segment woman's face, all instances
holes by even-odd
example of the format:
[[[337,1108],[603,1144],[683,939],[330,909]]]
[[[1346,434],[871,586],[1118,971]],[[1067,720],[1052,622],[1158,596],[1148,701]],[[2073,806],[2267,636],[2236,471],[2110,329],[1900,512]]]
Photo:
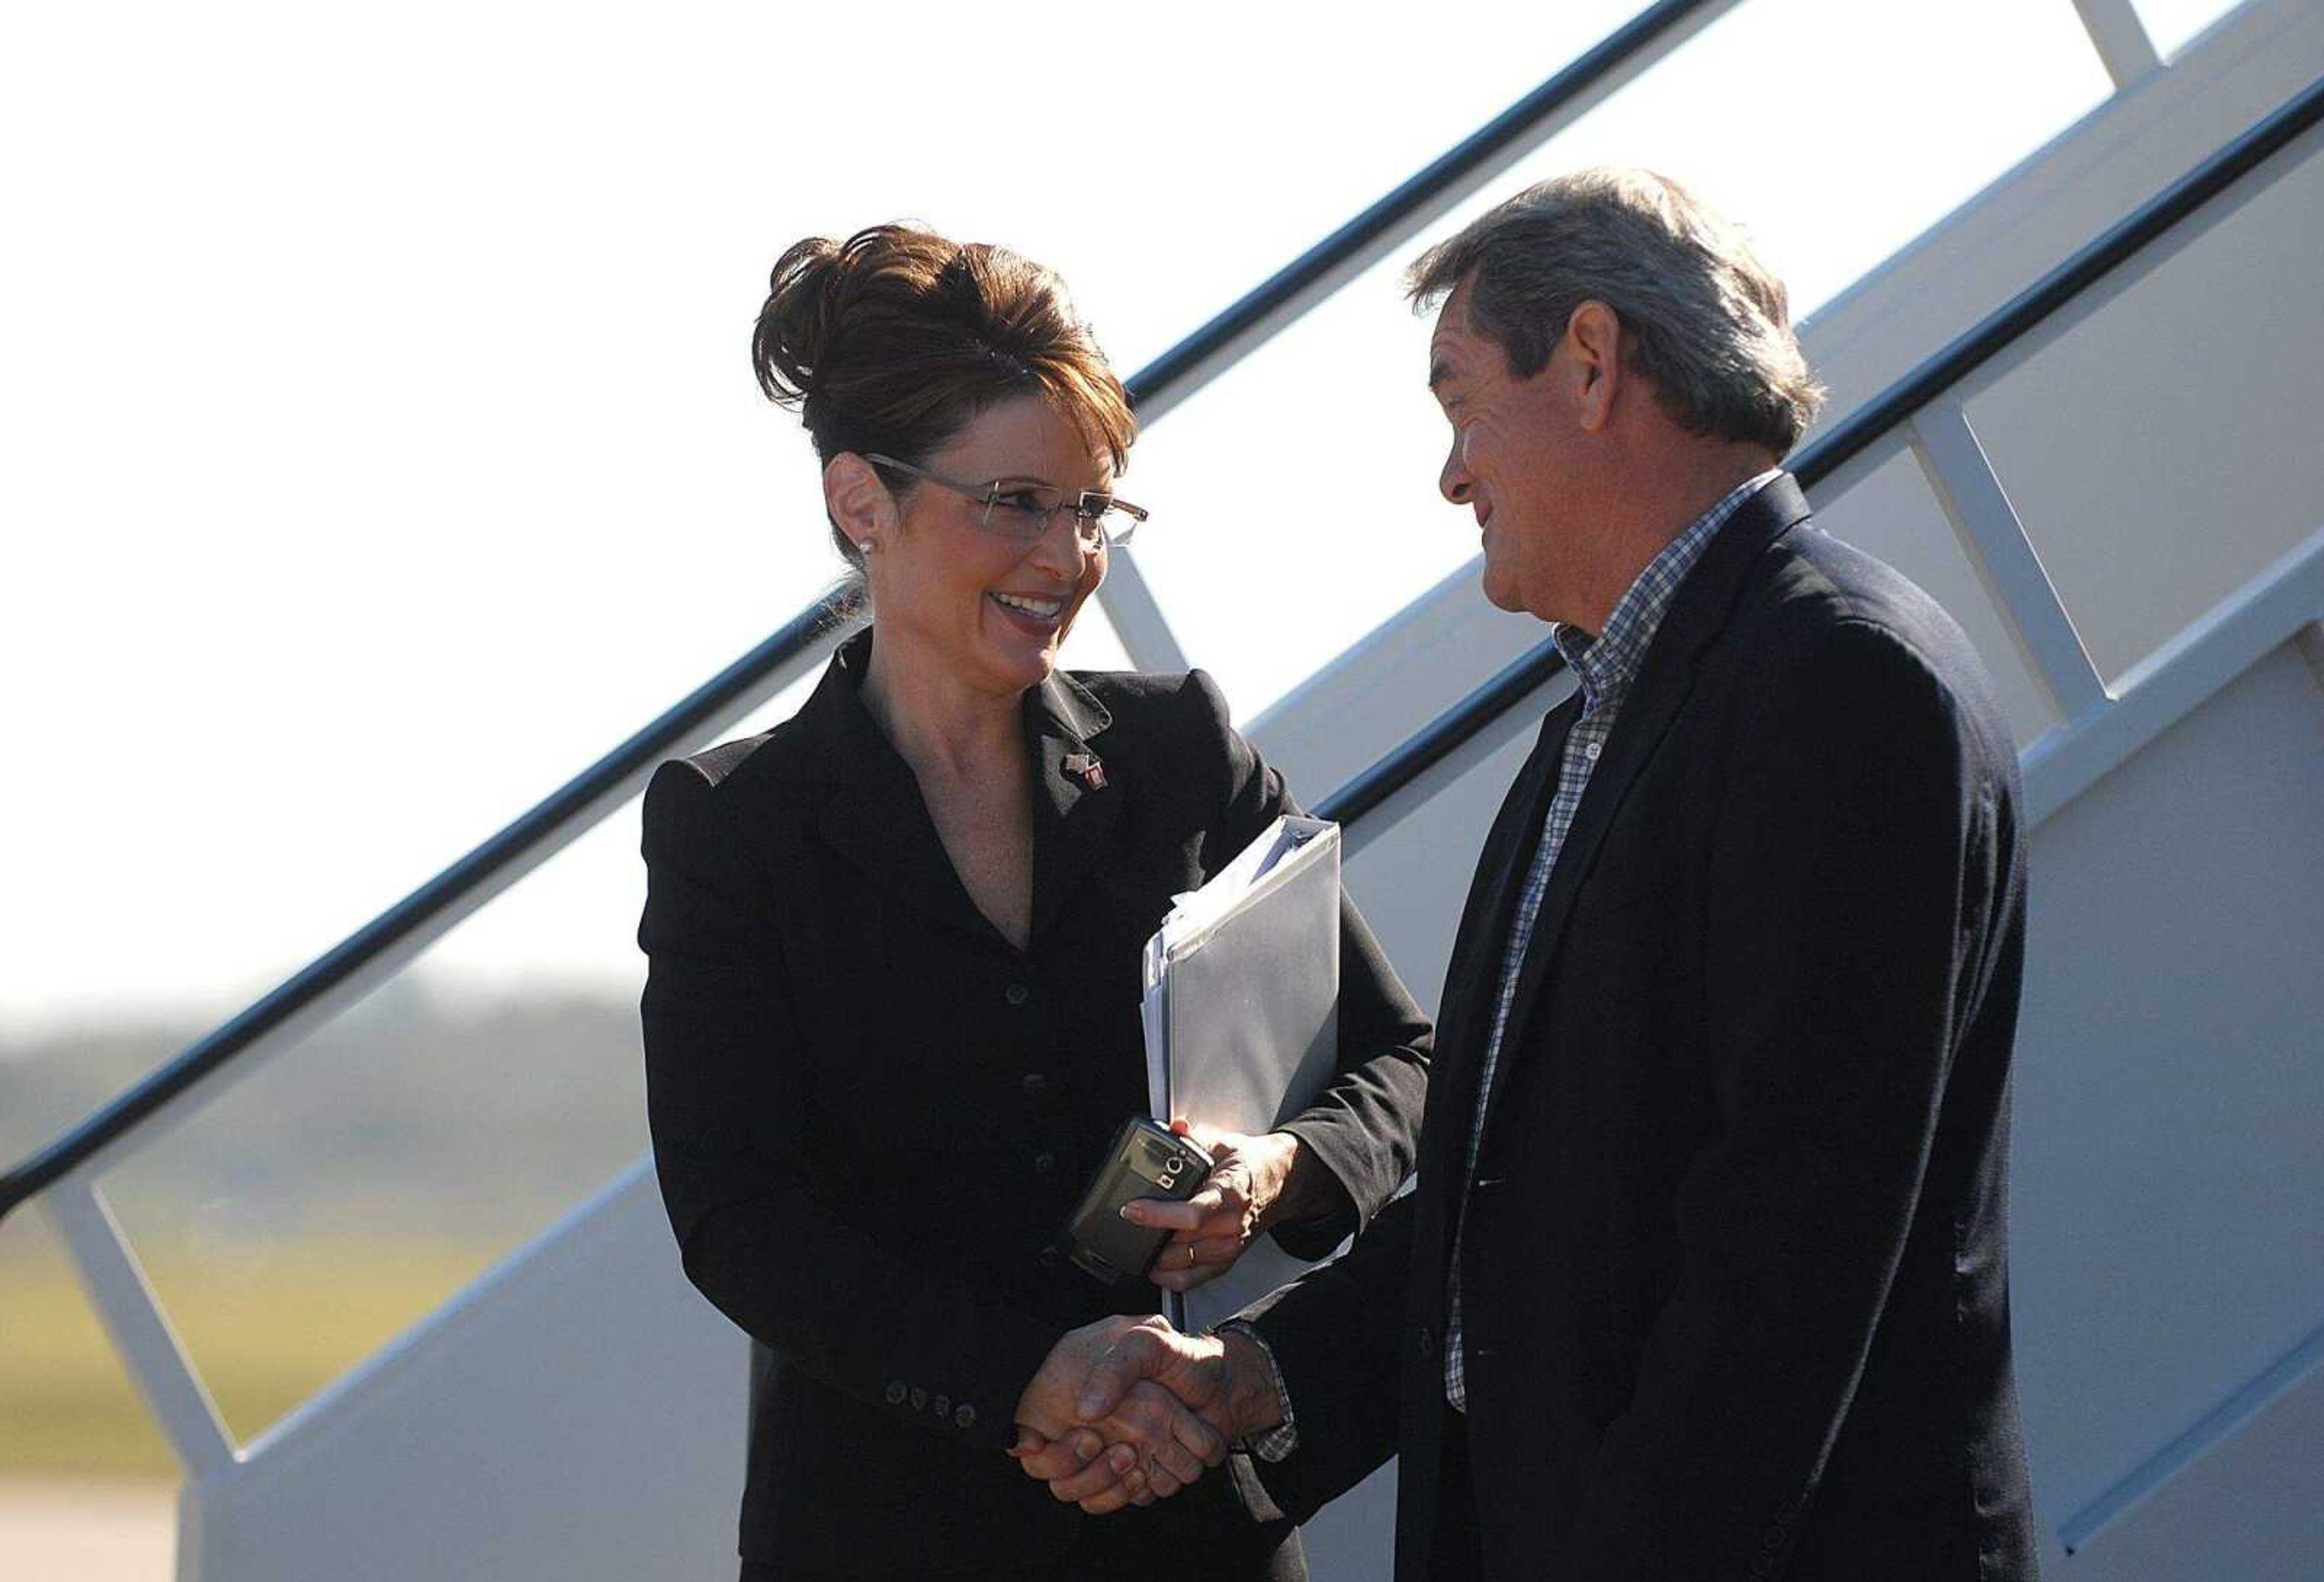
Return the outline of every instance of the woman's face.
[[[1106,575],[1106,548],[1084,545],[1071,510],[1055,512],[1039,538],[1028,542],[981,524],[982,503],[931,482],[920,481],[905,496],[899,531],[890,534],[866,562],[881,643],[908,646],[941,663],[946,674],[980,690],[1014,694],[1045,680],[1080,608]],[[992,481],[1053,487],[1071,495],[1084,490],[1111,491],[1113,477],[1110,456],[1093,455],[1078,428],[1045,397],[1030,395],[990,409],[920,464],[934,472],[981,486]]]

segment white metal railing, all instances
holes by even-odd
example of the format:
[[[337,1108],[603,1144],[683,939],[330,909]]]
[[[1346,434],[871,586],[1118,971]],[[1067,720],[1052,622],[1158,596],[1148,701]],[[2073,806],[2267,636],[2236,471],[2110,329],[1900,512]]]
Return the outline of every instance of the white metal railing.
[[[2324,527],[2320,527],[2239,590],[2194,620],[2117,680],[2106,697],[2088,707],[2068,725],[2045,733],[2022,754],[2030,823],[2039,824],[2279,647],[2290,644],[2300,651],[2324,686]]]

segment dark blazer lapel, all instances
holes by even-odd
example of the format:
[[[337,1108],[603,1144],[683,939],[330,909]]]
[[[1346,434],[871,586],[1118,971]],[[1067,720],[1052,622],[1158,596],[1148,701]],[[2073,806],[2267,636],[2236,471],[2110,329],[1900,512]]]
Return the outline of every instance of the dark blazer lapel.
[[[1748,574],[1774,541],[1811,514],[1803,495],[1787,473],[1766,484],[1723,524],[1680,586],[1658,630],[1588,784],[1554,869],[1527,948],[1504,1038],[1504,1053],[1517,1047],[1582,883],[1632,783],[1653,756],[1692,692],[1702,651],[1722,631]],[[1503,1057],[1496,1065],[1487,1113],[1505,1085],[1513,1061]]]
[[[1467,1081],[1467,1096],[1473,1105],[1475,1075],[1481,1068],[1485,1042],[1489,1036],[1511,917],[1538,843],[1566,737],[1580,712],[1579,694],[1554,708],[1545,719],[1537,745],[1480,851],[1480,898],[1462,922],[1440,1004],[1433,1084],[1450,1091]]]
[[[872,881],[939,923],[998,941],[1001,937],[976,906],[958,879],[910,769],[865,711],[857,694],[872,635],[867,630],[841,646],[814,694],[793,719],[803,738],[794,759],[809,776],[830,786],[816,824],[822,839]]]
[[[1029,942],[1038,945],[1102,849],[1120,813],[1123,793],[1111,777],[1111,771],[1093,743],[1111,723],[1111,714],[1098,699],[1061,670],[1025,694],[1025,721],[1033,761],[1034,864]]]
[[[1514,906],[1538,845],[1565,740],[1582,706],[1578,693],[1552,710],[1545,719],[1536,749],[1518,776],[1480,851],[1476,893],[1462,921],[1439,1008],[1434,1057],[1418,1166],[1423,1185],[1441,1182],[1449,1188],[1436,1200],[1444,1223],[1437,1254],[1450,1254],[1450,1209],[1464,1196],[1467,1141],[1476,1108],[1486,1041],[1489,1038]]]

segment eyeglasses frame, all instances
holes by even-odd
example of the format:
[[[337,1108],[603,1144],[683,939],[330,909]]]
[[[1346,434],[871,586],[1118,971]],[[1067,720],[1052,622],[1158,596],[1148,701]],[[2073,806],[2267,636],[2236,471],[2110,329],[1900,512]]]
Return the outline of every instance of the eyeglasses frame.
[[[1039,531],[1026,537],[1026,543],[1036,542],[1047,532],[1051,517],[1058,510],[1072,509],[1077,523],[1077,535],[1088,541],[1086,535],[1078,533],[1078,524],[1093,525],[1097,534],[1095,543],[1110,548],[1122,547],[1150,514],[1147,510],[1105,492],[1086,490],[1076,492],[1059,491],[1066,496],[1056,506],[1038,513],[1013,504],[1007,509],[1023,515],[1041,515]],[[889,468],[936,484],[984,507],[978,520],[984,529],[1017,537],[992,527],[993,510],[1002,506],[1003,483],[1013,481],[1005,477],[979,485],[879,453],[863,452],[863,458],[876,467]],[[1116,533],[1104,527],[1103,516],[1117,510],[1130,517],[1130,526]],[[1093,515],[1087,508],[1092,500],[1106,502]]]

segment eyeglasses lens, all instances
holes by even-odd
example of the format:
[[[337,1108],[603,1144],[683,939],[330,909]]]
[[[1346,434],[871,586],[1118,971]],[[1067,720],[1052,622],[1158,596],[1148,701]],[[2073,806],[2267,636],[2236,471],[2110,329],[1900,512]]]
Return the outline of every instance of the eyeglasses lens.
[[[1024,486],[996,492],[988,498],[984,524],[1012,538],[1028,540],[1041,537],[1058,510],[1071,510],[1080,537],[1088,543],[1110,542],[1125,537],[1134,519],[1117,508],[1111,496],[1092,492],[1068,498],[1063,492],[1052,488]]]

